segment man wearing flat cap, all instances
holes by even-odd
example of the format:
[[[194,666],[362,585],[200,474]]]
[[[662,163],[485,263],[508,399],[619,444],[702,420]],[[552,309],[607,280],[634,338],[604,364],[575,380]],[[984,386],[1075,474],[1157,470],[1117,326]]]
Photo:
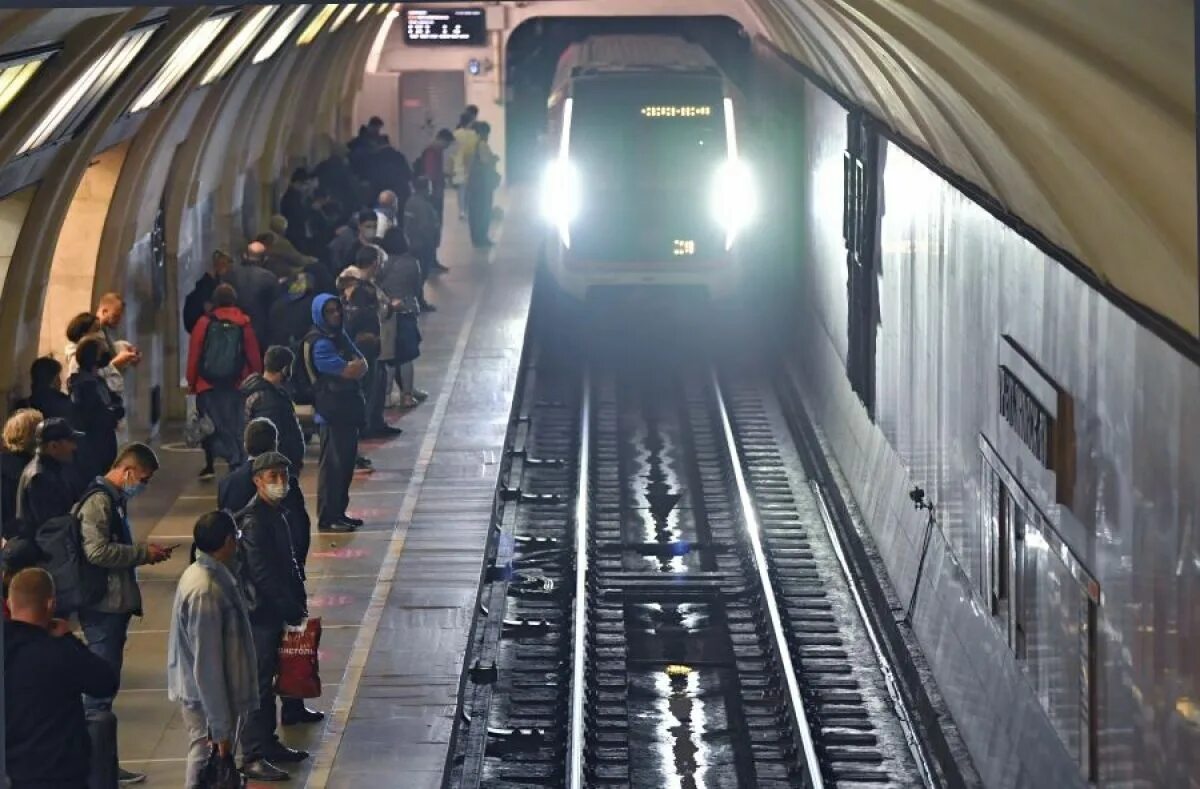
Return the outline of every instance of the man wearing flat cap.
[[[17,492],[16,517],[23,521],[28,534],[32,534],[49,519],[69,513],[82,491],[82,480],[78,480],[73,464],[77,444],[84,434],[73,429],[66,419],[59,418],[46,418],[38,426],[36,432],[37,454],[20,475]]]
[[[290,463],[285,455],[269,450],[254,458],[251,467],[256,494],[248,506],[236,515],[241,532],[240,544],[242,584],[245,592],[256,654],[259,707],[248,716],[241,738],[244,759],[243,772],[247,778],[257,781],[284,781],[289,775],[275,764],[301,761],[308,756],[307,752],[286,747],[276,735],[277,707],[273,683],[278,667],[278,654],[285,626],[300,624],[307,615],[305,592],[301,574],[292,549],[289,528],[283,504],[288,492]]]

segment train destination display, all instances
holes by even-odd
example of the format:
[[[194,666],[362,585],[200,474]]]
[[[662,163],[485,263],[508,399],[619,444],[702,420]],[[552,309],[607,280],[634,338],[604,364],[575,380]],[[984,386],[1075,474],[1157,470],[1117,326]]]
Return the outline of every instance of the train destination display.
[[[482,8],[404,8],[406,44],[418,45],[482,46],[487,44],[487,27],[485,13]]]

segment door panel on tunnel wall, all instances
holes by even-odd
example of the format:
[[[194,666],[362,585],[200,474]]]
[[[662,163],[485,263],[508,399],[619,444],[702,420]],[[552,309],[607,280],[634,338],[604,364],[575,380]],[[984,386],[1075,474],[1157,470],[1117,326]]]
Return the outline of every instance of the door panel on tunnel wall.
[[[464,75],[457,71],[412,71],[401,74],[400,87],[400,126],[397,139],[392,144],[413,162],[441,128],[453,129],[466,103]]]

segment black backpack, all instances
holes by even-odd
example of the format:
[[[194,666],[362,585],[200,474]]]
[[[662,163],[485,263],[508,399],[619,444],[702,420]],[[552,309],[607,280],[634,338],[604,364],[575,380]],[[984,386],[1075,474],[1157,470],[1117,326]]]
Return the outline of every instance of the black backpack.
[[[289,377],[289,387],[294,403],[301,405],[313,405],[316,370],[311,362],[312,346],[319,335],[310,333],[292,348],[294,356]]]
[[[206,329],[202,347],[199,368],[199,375],[211,384],[226,384],[237,383],[245,366],[245,358],[243,348],[243,328],[231,320],[212,317]]]
[[[79,512],[84,502],[93,495],[102,495],[108,499],[109,506],[115,510],[115,502],[107,489],[101,485],[96,484],[89,487],[69,513],[49,519],[36,529],[35,541],[43,556],[39,565],[53,576],[56,593],[56,616],[66,617],[99,602],[106,595],[108,570],[97,566],[88,561],[84,553]]]

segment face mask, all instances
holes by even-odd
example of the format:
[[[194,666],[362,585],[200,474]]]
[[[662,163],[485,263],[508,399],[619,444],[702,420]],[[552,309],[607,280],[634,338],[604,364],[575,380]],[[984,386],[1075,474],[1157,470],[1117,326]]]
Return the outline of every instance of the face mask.
[[[283,500],[287,494],[289,489],[288,483],[270,483],[266,485],[266,495],[273,501],[278,502]]]
[[[131,478],[124,483],[123,488],[124,495],[129,499],[133,499],[142,493],[146,487],[145,483]]]

